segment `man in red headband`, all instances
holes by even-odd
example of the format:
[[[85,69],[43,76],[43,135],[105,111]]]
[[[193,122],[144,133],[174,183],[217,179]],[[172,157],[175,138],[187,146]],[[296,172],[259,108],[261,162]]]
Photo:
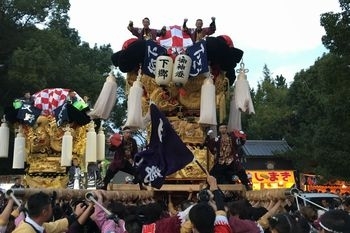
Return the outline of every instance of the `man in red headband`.
[[[112,135],[110,139],[111,144],[109,149],[111,154],[113,152],[113,160],[107,169],[106,174],[103,181],[104,183],[103,189],[107,190],[108,185],[118,171],[122,171],[130,174],[135,176],[136,171],[133,166],[133,162],[134,156],[138,151],[136,140],[132,137],[132,133],[130,127],[124,127],[123,132],[123,136],[117,133]]]

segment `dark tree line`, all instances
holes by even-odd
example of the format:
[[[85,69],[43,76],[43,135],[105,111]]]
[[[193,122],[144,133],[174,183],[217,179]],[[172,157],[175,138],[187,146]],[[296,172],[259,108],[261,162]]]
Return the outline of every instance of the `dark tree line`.
[[[341,13],[328,12],[321,15],[320,23],[326,29],[326,34],[321,38],[324,45],[330,52],[317,59],[311,67],[304,69],[297,73],[292,84],[287,88],[284,77],[280,75],[274,78],[266,65],[263,70],[264,78],[258,86],[256,91],[252,89],[252,94],[255,107],[256,115],[252,116],[244,116],[243,125],[250,139],[268,139],[279,140],[284,139],[292,146],[293,151],[286,155],[292,159],[300,171],[312,172],[322,175],[327,181],[332,178],[350,180],[350,161],[350,84],[350,0],[340,0]]]

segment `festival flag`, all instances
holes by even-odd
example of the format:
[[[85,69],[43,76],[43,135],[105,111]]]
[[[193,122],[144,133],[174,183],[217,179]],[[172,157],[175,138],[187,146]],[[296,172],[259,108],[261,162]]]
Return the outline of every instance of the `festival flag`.
[[[187,52],[188,56],[192,59],[192,65],[190,71],[190,76],[193,77],[200,75],[198,74],[209,72],[207,54],[206,43],[204,40],[200,40],[202,41],[197,42],[193,45],[187,48]]]
[[[68,112],[67,107],[68,103],[65,103],[60,106],[56,108],[53,110],[55,117],[57,126],[59,127],[63,125],[64,123],[68,123],[69,121]]]
[[[36,123],[37,118],[40,116],[41,112],[41,110],[37,108],[30,104],[27,104],[23,103],[21,107],[18,111],[17,116],[18,119],[25,124],[32,126]]]
[[[135,155],[135,165],[138,176],[142,182],[158,189],[162,186],[167,175],[169,175],[181,169],[194,160],[194,156],[193,154],[182,141],[164,114],[159,110],[155,104],[150,104],[151,120],[151,133],[150,142],[147,149]]]
[[[155,42],[151,40],[147,40],[146,43],[146,48],[144,62],[142,68],[143,73],[149,76],[154,77],[155,77],[155,74],[156,60],[158,56],[167,54],[167,52],[165,48],[159,45]]]
[[[185,49],[193,45],[193,43],[190,35],[183,31],[181,26],[175,25],[166,28],[166,33],[162,36],[159,37],[157,41],[163,47],[167,49],[167,54],[174,59],[177,55],[182,54],[187,50]]]

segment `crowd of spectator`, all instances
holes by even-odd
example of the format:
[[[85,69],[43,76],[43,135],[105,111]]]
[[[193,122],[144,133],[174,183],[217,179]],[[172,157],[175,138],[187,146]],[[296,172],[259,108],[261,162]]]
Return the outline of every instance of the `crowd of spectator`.
[[[214,177],[208,174],[206,183],[199,192],[193,193],[181,199],[174,193],[167,193],[166,196],[156,195],[151,199],[122,201],[108,199],[106,193],[114,191],[96,190],[91,191],[92,199],[58,198],[54,193],[50,195],[43,191],[33,194],[19,206],[11,197],[1,192],[0,198],[4,200],[0,216],[0,233],[4,232],[47,233],[66,232],[73,233],[77,232],[106,233],[116,232],[121,233],[161,233],[165,232],[174,233],[180,232],[218,233],[222,232],[233,233],[303,233],[332,232],[345,233],[350,232],[350,197],[345,197],[340,205],[326,211],[319,217],[315,208],[309,205],[296,207],[293,198],[275,199],[266,202],[258,201],[249,201],[243,196],[238,193],[229,192],[220,190]]]

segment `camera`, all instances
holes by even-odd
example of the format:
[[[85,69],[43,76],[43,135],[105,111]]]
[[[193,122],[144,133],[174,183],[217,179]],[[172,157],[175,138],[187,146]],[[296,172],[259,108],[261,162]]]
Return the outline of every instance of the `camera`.
[[[210,193],[209,195],[208,189],[202,189],[198,194],[197,199],[198,197],[198,202],[209,202],[210,198]]]

